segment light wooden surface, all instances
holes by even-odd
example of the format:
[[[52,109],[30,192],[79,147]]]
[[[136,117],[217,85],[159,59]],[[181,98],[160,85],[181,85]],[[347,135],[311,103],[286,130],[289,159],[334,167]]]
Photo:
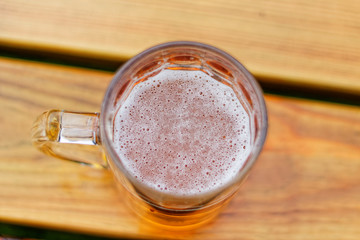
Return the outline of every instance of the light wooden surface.
[[[284,0],[237,1],[207,0],[196,1],[190,0],[164,1],[128,0],[57,0],[53,1],[41,0],[34,1],[20,0],[2,0],[0,4],[0,45],[23,49],[31,49],[104,59],[124,60],[157,43],[176,40],[193,40],[212,44],[229,52],[242,62],[258,77],[263,81],[333,90],[360,95],[360,5],[358,0],[306,0],[302,1]]]
[[[300,239],[360,239],[360,233],[360,108],[342,105],[267,95],[266,100],[269,113],[269,133],[264,149],[250,177],[225,211],[211,224],[193,233],[180,236],[190,239],[272,239],[277,240]],[[10,222],[47,228],[80,232],[104,236],[131,237],[166,237],[165,233],[149,229],[141,223],[128,211],[114,185],[109,173],[46,156],[34,149],[30,142],[30,128],[36,116],[47,109],[58,108],[80,111],[98,111],[106,88],[113,74],[98,71],[10,59],[0,58],[0,222]]]

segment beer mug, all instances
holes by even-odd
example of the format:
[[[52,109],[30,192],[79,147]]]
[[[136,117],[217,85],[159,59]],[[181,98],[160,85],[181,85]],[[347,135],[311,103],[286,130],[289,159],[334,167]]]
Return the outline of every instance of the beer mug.
[[[263,146],[267,131],[267,113],[262,91],[255,79],[238,61],[226,53],[214,47],[194,42],[171,42],[152,47],[129,60],[117,71],[105,94],[100,113],[75,112],[62,110],[51,110],[42,114],[35,122],[32,131],[32,142],[43,152],[56,157],[81,163],[111,171],[118,186],[134,210],[140,217],[157,226],[172,228],[197,227],[213,219],[235,194],[256,160]]]

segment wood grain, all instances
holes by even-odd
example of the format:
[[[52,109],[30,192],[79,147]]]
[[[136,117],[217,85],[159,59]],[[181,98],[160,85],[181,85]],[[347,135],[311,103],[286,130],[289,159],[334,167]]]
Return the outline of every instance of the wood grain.
[[[263,81],[341,91],[347,93],[360,94],[360,17],[360,6],[357,0],[309,0],[303,1],[281,0],[271,1],[263,0],[257,1],[245,0],[239,1],[231,0],[225,2],[220,0],[202,1],[180,0],[175,1],[115,0],[96,0],[91,2],[84,0],[29,1],[23,0],[5,0],[0,2],[0,46],[9,46],[22,49],[34,49],[71,55],[93,57],[99,59],[125,60],[137,53],[155,44],[177,40],[189,40],[205,42],[216,46],[229,52],[242,62],[258,77]]]
[[[269,131],[264,150],[246,183],[223,213],[211,224],[195,232],[177,236],[192,239],[274,239],[278,240],[299,239],[360,239],[360,207],[360,108],[312,101],[268,95],[266,99],[269,113]],[[79,111],[98,111],[105,90],[113,74],[105,72],[30,62],[19,60],[0,58],[0,133],[0,222],[18,223],[47,228],[74,231],[104,236],[131,237],[166,237],[166,233],[149,229],[138,221],[127,209],[108,172],[87,167],[45,156],[32,147],[30,141],[30,128],[36,116],[47,109],[58,108]]]

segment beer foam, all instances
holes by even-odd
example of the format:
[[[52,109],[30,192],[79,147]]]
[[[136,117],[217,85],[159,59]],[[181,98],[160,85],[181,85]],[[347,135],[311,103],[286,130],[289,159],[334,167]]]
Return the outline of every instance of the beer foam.
[[[250,151],[250,128],[249,117],[231,87],[221,83],[202,71],[164,70],[157,75],[151,77],[135,86],[128,97],[117,111],[114,120],[114,146],[127,171],[134,176],[142,184],[156,191],[177,196],[190,196],[215,192],[233,180],[246,161]]]

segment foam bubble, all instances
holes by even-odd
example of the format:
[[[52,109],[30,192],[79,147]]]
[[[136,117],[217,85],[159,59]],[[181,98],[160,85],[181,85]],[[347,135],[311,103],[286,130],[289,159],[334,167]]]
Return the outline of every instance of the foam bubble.
[[[117,151],[128,171],[144,184],[149,187],[166,193],[185,196],[215,191],[233,179],[237,173],[242,167],[249,153],[250,132],[248,116],[231,88],[222,84],[201,71],[182,71],[164,70],[157,75],[150,78],[145,82],[136,85],[126,100],[117,112],[114,122],[114,144]]]

